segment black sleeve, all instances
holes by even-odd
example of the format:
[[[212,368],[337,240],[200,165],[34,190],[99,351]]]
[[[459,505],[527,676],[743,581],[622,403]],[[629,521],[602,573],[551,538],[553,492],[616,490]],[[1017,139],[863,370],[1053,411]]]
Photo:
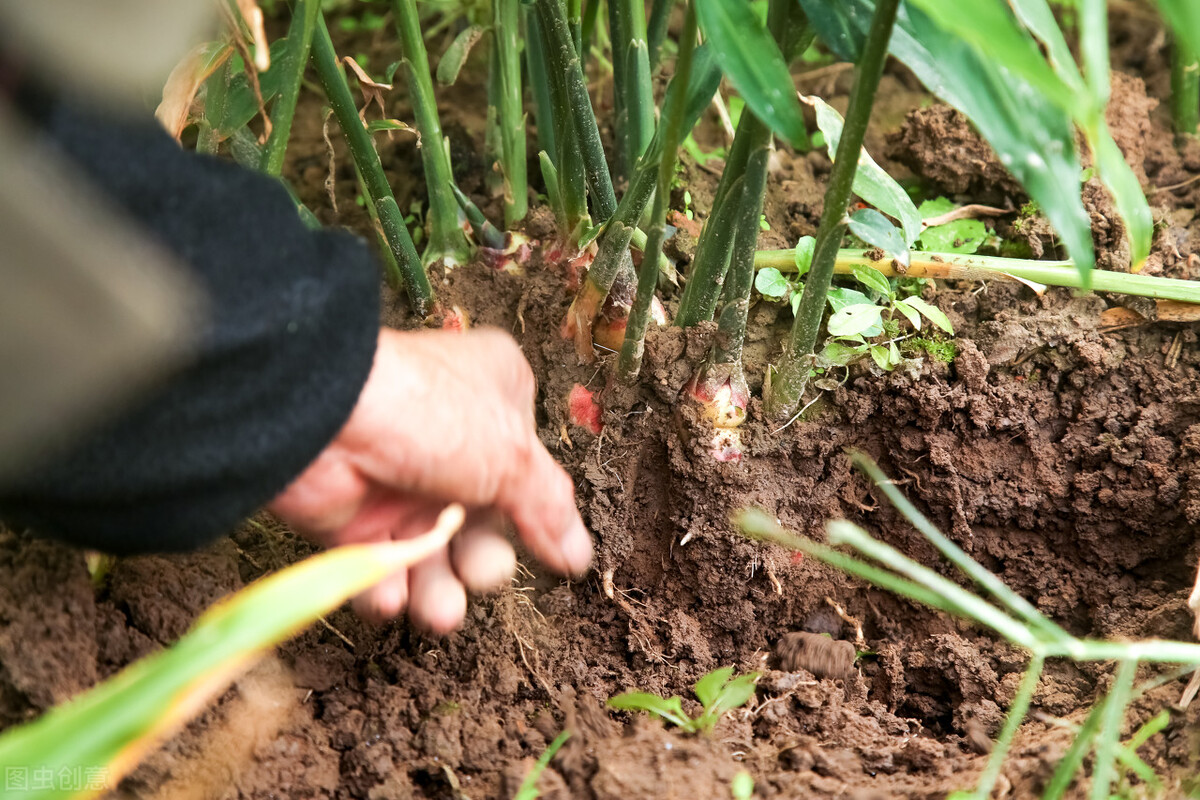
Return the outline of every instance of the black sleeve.
[[[126,414],[45,465],[0,489],[0,518],[77,544],[117,554],[192,549],[223,533],[281,491],[329,443],[347,419],[370,370],[379,328],[379,277],[364,242],[348,234],[310,231],[301,223],[284,188],[271,179],[229,163],[184,151],[152,121],[115,121],[57,103],[40,115],[43,131],[107,197],[189,266],[207,293],[208,311],[197,357]]]

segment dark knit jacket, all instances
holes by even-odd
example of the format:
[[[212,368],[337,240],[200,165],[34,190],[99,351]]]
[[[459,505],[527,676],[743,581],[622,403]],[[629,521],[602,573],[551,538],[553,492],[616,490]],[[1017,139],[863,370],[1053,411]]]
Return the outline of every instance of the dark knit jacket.
[[[115,420],[15,482],[0,487],[0,519],[83,546],[117,554],[192,549],[227,531],[286,487],[334,437],[349,416],[371,367],[379,326],[379,276],[364,242],[346,233],[306,229],[284,189],[272,179],[217,159],[184,151],[151,120],[115,120],[61,103],[40,104],[32,115],[44,134],[110,202],[177,256],[207,293],[208,315],[201,334],[198,357]]]

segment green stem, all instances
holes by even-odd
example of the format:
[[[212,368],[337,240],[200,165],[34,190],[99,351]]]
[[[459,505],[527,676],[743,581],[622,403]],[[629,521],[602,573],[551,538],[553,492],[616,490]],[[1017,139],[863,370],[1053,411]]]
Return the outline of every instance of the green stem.
[[[652,71],[657,67],[661,55],[663,42],[666,38],[671,12],[677,0],[653,0],[652,6],[647,28],[647,36],[649,63]]]
[[[493,65],[498,69],[498,121],[501,140],[500,167],[503,178],[505,225],[509,229],[526,216],[528,205],[525,117],[523,105],[523,88],[521,79],[520,0],[493,0],[493,42],[498,55]]]
[[[522,17],[525,27],[525,50],[526,72],[533,98],[539,150],[546,153],[552,163],[557,164],[559,159],[553,110],[551,78],[543,44],[545,42],[536,10],[531,7],[524,7]]]
[[[582,40],[582,0],[566,0],[566,16],[572,41],[577,55],[582,58],[583,53]]]
[[[580,56],[573,46],[570,29],[560,0],[535,0],[546,44],[546,55],[552,75],[563,80],[570,115],[585,168],[588,186],[591,191],[596,221],[602,224],[612,216],[617,204],[612,182],[582,69]],[[560,134],[570,129],[559,128]]]
[[[318,16],[318,25],[313,39],[311,58],[331,106],[345,136],[357,170],[375,207],[386,244],[398,264],[399,274],[388,277],[402,284],[416,313],[423,316],[431,312],[434,301],[434,292],[410,236],[369,134],[360,118],[323,18]]]
[[[442,258],[448,267],[467,262],[470,255],[470,247],[460,222],[460,211],[449,186],[454,181],[449,156],[440,124],[427,53],[422,35],[416,0],[393,0],[396,28],[402,50],[402,61],[417,129],[421,138],[421,153],[429,199],[427,219],[429,227],[429,240],[422,258],[426,265]]]
[[[750,139],[750,149],[744,174],[744,183],[734,219],[734,233],[727,274],[723,287],[724,301],[717,318],[718,331],[713,348],[713,361],[719,364],[740,364],[754,276],[753,261],[765,193],[771,134],[768,127],[747,110],[741,118],[749,124],[745,128],[739,127]]]
[[[273,65],[272,69],[280,69],[283,76],[270,116],[271,132],[265,145],[260,170],[276,177],[281,174],[286,149],[290,134],[303,75],[308,62],[310,49],[320,12],[320,0],[297,0],[288,33],[286,49],[280,63]]]
[[[628,383],[633,382],[640,371],[645,335],[658,278],[658,261],[666,234],[666,218],[679,147],[683,137],[684,119],[686,115],[686,91],[674,94],[671,104],[664,110],[665,120],[662,147],[658,168],[658,178],[646,247],[638,273],[637,295],[630,312],[617,369],[618,379]],[[676,66],[675,80],[683,87],[689,86],[697,32],[695,9],[689,4],[680,43],[680,51]]]
[[[1060,760],[1042,795],[1042,800],[1060,800],[1070,786],[1085,757],[1090,750],[1098,729],[1102,713],[1107,704],[1103,703],[1092,708],[1069,747]]]
[[[833,273],[841,275],[851,275],[855,266],[869,266],[889,277],[904,277],[978,281],[995,280],[1020,280],[1046,285],[1082,289],[1085,285],[1073,261],[1043,261],[945,253],[912,252],[910,268],[898,273],[889,260],[873,260],[860,249],[837,250]],[[1094,269],[1090,274],[1091,288],[1095,290],[1190,303],[1200,303],[1200,282]],[[755,256],[755,269],[772,267],[784,272],[795,271],[794,250],[758,251]]]
[[[586,52],[590,49],[592,40],[595,33],[597,21],[601,4],[601,0],[590,0],[584,10],[581,31],[581,41],[582,43],[581,52]]]
[[[986,767],[980,777],[973,795],[976,800],[989,800],[1014,737],[1027,713],[1044,666],[1044,658],[1036,654],[1029,663],[1010,708],[1004,724],[990,754]]]
[[[1176,38],[1173,43],[1171,61],[1171,111],[1176,133],[1180,136],[1196,136],[1200,131],[1200,56],[1189,48],[1183,40]]]
[[[857,165],[877,88],[881,77],[899,0],[878,0],[856,75],[841,136],[827,190],[812,263],[789,339],[785,346],[780,365],[770,376],[769,390],[764,398],[768,417],[784,420],[796,413],[811,368],[809,362],[816,344],[838,251],[845,228],[845,219]]]
[[[609,0],[609,16],[613,56],[614,137],[616,141],[616,173],[619,180],[627,179],[652,136],[654,129],[654,106],[651,84],[644,4],[643,0]]]
[[[569,59],[575,51],[566,39],[555,39],[540,11],[530,21],[535,21],[540,37],[528,45],[541,53],[539,60],[545,67],[549,85],[551,121],[557,155],[551,159],[558,178],[557,194],[564,212],[560,233],[565,240],[586,226],[580,224],[588,219],[587,204],[587,176],[573,119],[568,78],[551,55],[557,51],[563,54],[563,58]],[[569,242],[574,247],[579,242]]]

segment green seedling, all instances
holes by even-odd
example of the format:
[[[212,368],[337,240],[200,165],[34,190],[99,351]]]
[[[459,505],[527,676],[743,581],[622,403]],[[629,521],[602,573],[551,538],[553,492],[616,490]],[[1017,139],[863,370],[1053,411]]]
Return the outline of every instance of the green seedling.
[[[547,747],[539,757],[533,768],[526,775],[514,796],[514,800],[537,800],[541,795],[537,785],[542,775],[552,759],[570,737],[570,732],[563,730]]]
[[[608,707],[620,710],[645,712],[659,717],[686,732],[710,734],[723,715],[746,704],[755,694],[759,673],[753,672],[733,677],[733,667],[726,667],[711,671],[694,684],[694,691],[703,709],[697,717],[689,717],[682,707],[682,700],[677,695],[667,699],[648,692],[629,692],[611,698],[608,702]]]
[[[730,785],[730,790],[733,800],[750,800],[754,793],[754,781],[752,776],[748,771],[740,770],[733,778]]]

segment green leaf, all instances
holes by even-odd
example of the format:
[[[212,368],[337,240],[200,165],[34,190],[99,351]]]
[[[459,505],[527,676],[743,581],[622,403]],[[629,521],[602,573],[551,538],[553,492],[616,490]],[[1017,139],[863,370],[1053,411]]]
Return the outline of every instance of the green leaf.
[[[223,111],[218,118],[208,120],[221,139],[226,139],[246,125],[259,113],[259,105],[246,73],[242,71],[235,75],[230,82]],[[283,56],[287,49],[287,37],[272,42],[270,46],[272,68],[258,75],[263,104],[269,103],[278,92],[284,69],[275,67],[284,61]],[[218,70],[208,81],[224,80],[223,72]],[[239,64],[245,65],[240,58],[235,57],[234,68]]]
[[[791,289],[790,284],[778,269],[772,268],[764,268],[757,273],[755,280],[755,287],[763,296],[775,299],[782,299],[787,297]]]
[[[825,345],[820,354],[820,358],[839,366],[847,366],[862,357],[867,349],[866,345],[849,345],[838,341],[830,340]]]
[[[733,667],[724,667],[709,672],[695,683],[694,691],[702,706],[706,709],[712,707],[723,687],[730,679],[734,672]]]
[[[779,47],[746,2],[725,0],[696,0],[695,7],[699,25],[714,51],[722,70],[756,116],[794,146],[800,147],[807,141],[808,133],[792,79]]]
[[[903,315],[918,332],[921,328],[921,316],[917,310],[908,304],[907,300],[898,300],[893,303],[893,307]]]
[[[656,715],[677,726],[689,730],[693,728],[693,722],[682,709],[680,697],[663,698],[651,693],[643,692],[628,692],[611,698],[606,705],[617,710],[638,711]]]
[[[911,4],[927,14],[937,27],[969,44],[971,48],[1015,76],[1019,76],[1040,94],[1061,108],[1076,112],[1084,110],[1085,100],[1081,95],[1059,77],[1042,56],[1036,42],[1020,25],[1005,0],[973,0],[969,4],[956,0],[908,0]]]
[[[873,304],[872,299],[865,294],[854,289],[838,286],[831,286],[827,295],[827,299],[833,311],[836,312],[847,306],[857,304]]]
[[[833,314],[830,318],[827,326],[829,334],[833,336],[847,336],[857,334],[863,334],[877,326],[881,326],[883,308],[870,303],[846,306]]]
[[[1195,53],[1200,53],[1200,4],[1192,0],[1157,0],[1159,11],[1171,26],[1175,36],[1186,42],[1190,50]]]
[[[945,31],[914,5],[902,5],[889,48],[929,89],[969,118],[1052,223],[1086,281],[1094,262],[1090,219],[1083,207],[1077,183],[1081,168],[1075,149],[1075,132],[1070,116],[1027,81],[982,56],[973,43]],[[869,25],[873,6],[870,0],[843,0],[834,7],[861,35]],[[974,2],[962,7],[975,9]]]
[[[439,84],[446,86],[454,84],[472,49],[482,37],[486,31],[485,27],[475,24],[466,28],[459,33],[445,52],[439,62],[436,71],[436,77]]]
[[[866,287],[875,291],[886,297],[891,297],[893,292],[888,278],[872,267],[856,263],[852,268],[854,277]]]
[[[890,362],[890,355],[887,347],[880,345],[872,345],[869,350],[871,356],[876,365],[885,371],[889,371],[893,368]]]
[[[914,296],[907,298],[903,301],[920,312],[924,316],[932,323],[946,333],[952,335],[954,334],[953,327],[945,313],[922,298],[914,295]]]
[[[797,277],[801,277],[809,271],[815,250],[816,241],[814,237],[810,236],[803,236],[798,241],[794,249],[794,260],[796,267],[796,273]]]
[[[136,764],[140,754],[181,725],[221,691],[265,649],[296,632],[390,574],[445,547],[454,528],[448,526],[418,538],[384,544],[341,546],[261,579],[208,609],[178,643],[132,664],[113,677],[28,724],[9,728],[0,738],[0,774],[12,768],[36,768],[54,775],[84,767],[102,771],[112,784]],[[69,784],[4,796],[29,800],[55,800],[77,794]]]
[[[927,251],[972,254],[976,252],[987,236],[987,229],[982,221],[975,219],[959,219],[939,225],[924,228],[919,239],[919,249]],[[923,220],[939,217],[960,207],[944,196],[922,202],[918,209]]]
[[[867,208],[855,212],[849,219],[849,231],[868,244],[879,248],[905,266],[909,264],[910,258],[905,235],[882,214],[874,209]]]
[[[717,718],[727,712],[743,706],[755,695],[759,673],[754,672],[741,675],[729,681],[722,688],[708,708],[712,715]]]
[[[861,151],[852,190],[868,203],[900,221],[903,231],[903,251],[919,237],[921,230],[921,217],[907,192],[873,160],[864,147]],[[806,97],[804,101],[815,107],[817,124],[825,137],[830,158],[835,157],[843,126],[843,119],[837,111],[818,97]]]

